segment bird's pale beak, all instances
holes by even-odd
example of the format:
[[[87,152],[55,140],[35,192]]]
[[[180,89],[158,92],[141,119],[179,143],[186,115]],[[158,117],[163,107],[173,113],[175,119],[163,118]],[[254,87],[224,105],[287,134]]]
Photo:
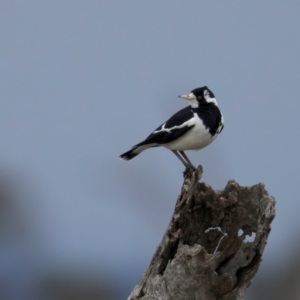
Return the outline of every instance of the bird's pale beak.
[[[194,98],[190,95],[180,95],[177,97],[188,100],[193,100]]]

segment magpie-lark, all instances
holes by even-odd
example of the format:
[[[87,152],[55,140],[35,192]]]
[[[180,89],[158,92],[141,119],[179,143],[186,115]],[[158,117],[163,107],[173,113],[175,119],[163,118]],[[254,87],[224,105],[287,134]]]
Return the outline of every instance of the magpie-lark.
[[[224,122],[222,114],[218,108],[218,104],[213,93],[208,87],[205,86],[194,89],[188,95],[181,95],[178,97],[188,100],[190,105],[174,114],[173,116],[151,133],[145,140],[132,147],[132,149],[119,156],[125,160],[130,160],[146,149],[154,147],[163,146],[171,150],[181,161],[186,167],[194,167],[184,152],[186,150],[199,150],[212,143],[221,132],[224,126]]]

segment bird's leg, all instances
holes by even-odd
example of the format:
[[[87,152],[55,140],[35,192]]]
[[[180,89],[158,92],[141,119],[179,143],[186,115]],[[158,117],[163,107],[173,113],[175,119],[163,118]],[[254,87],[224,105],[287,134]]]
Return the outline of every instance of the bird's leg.
[[[187,169],[189,166],[189,164],[181,157],[177,151],[173,150],[171,150],[180,160],[184,165]]]
[[[188,164],[195,169],[197,168],[191,163],[191,162],[187,156],[184,152],[185,151],[179,151]]]

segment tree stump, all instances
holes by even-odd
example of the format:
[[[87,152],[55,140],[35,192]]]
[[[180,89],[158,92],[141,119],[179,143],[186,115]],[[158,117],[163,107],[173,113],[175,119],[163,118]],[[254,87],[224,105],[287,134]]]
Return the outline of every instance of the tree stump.
[[[187,169],[184,174],[184,180],[180,195],[177,200],[174,213],[164,236],[153,256],[149,266],[127,300],[239,300],[243,299],[245,290],[251,283],[259,267],[270,230],[270,225],[275,216],[275,199],[265,190],[264,185],[260,183],[251,187],[242,187],[232,179],[222,191],[215,191],[208,184],[199,182],[203,172],[200,165],[196,170]],[[253,241],[246,241],[250,236]]]

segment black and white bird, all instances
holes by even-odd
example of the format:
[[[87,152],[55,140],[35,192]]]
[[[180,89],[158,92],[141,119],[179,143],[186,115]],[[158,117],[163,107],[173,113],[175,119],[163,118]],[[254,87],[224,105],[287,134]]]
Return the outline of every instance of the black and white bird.
[[[143,141],[132,147],[132,149],[119,156],[125,160],[130,160],[146,149],[154,147],[163,146],[171,150],[181,161],[185,166],[195,168],[190,161],[184,152],[187,150],[199,150],[212,143],[221,132],[224,126],[224,121],[213,92],[206,86],[194,89],[188,95],[180,95],[179,97],[188,100],[190,105],[174,114],[173,116],[155,130]]]

